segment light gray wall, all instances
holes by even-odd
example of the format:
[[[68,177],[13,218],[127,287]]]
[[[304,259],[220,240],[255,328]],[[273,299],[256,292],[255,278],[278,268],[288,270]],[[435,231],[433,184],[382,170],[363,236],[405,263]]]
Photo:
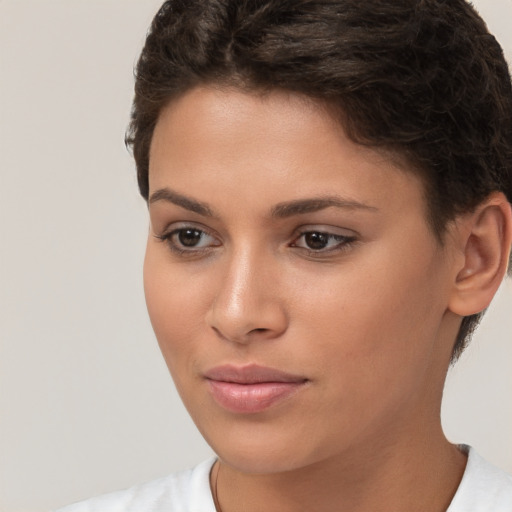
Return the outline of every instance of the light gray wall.
[[[122,143],[132,95],[132,68],[158,0],[0,0],[0,470],[0,511],[5,512],[30,512],[43,510],[145,480],[194,464],[210,453],[181,406],[162,361],[145,312],[141,274],[147,219],[144,205],[137,195],[133,164]],[[506,283],[473,345],[449,377],[443,421],[452,440],[472,443],[488,458],[512,472],[512,402],[509,397],[512,386],[512,284]],[[512,15],[512,0],[480,0],[475,3],[512,56],[512,40],[508,25]]]

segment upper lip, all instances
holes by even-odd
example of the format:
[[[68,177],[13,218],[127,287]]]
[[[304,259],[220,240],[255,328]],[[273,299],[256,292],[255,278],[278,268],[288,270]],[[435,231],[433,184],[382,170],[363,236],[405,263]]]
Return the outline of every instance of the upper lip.
[[[288,373],[273,368],[261,366],[254,364],[244,366],[224,365],[215,367],[205,372],[204,377],[210,380],[243,384],[254,384],[268,382],[299,383],[307,381],[305,377]]]

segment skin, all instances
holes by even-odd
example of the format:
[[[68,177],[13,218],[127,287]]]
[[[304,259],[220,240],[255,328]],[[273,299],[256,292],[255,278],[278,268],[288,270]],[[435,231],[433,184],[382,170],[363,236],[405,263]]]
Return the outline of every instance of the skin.
[[[185,405],[200,430],[220,458],[211,475],[224,511],[446,511],[464,470],[465,456],[444,438],[440,421],[441,394],[453,344],[461,317],[450,310],[453,286],[464,264],[460,225],[450,224],[442,247],[428,227],[422,180],[380,153],[354,144],[320,106],[297,95],[277,91],[263,96],[233,89],[195,88],[162,110],[153,138],[150,154],[150,228],[144,270],[145,291],[149,313],[160,347]],[[227,363],[239,366],[255,363],[305,377],[307,383],[291,396],[256,414],[239,414],[225,410],[212,397],[203,374],[213,367]],[[288,211],[288,216],[274,216],[277,204],[328,197],[347,203],[307,212]],[[311,251],[305,231],[331,234],[325,249]],[[180,246],[179,233],[189,226],[203,233],[195,247]],[[189,210],[196,203],[207,205],[210,212]]]

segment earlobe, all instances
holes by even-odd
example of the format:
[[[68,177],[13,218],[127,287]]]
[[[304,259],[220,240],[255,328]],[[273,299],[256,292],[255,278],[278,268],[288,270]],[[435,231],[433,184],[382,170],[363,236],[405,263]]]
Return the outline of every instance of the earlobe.
[[[467,316],[481,312],[488,307],[506,273],[508,264],[512,239],[512,211],[511,206],[503,193],[493,193],[472,212],[463,216],[461,221],[464,226],[464,235],[461,241],[463,245],[463,267],[458,269],[449,306],[451,311],[461,316]]]

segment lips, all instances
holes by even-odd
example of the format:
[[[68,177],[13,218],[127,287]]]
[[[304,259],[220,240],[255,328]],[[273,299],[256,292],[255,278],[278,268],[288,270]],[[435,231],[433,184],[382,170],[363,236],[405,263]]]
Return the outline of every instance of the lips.
[[[254,413],[261,412],[275,404],[289,398],[302,389],[308,380],[304,377],[283,372],[272,368],[255,365],[240,367],[226,365],[213,368],[205,373],[205,377],[214,400],[222,407],[232,412],[241,413]]]

